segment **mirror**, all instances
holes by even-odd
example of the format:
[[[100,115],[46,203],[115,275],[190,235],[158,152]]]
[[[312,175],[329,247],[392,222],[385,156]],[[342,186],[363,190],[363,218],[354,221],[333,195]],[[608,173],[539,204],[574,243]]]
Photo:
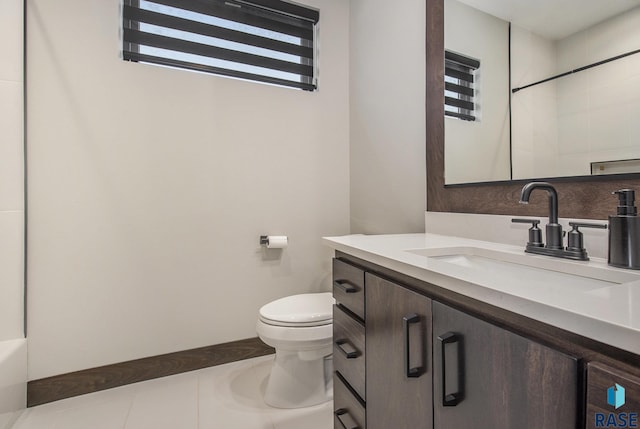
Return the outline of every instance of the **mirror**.
[[[453,116],[445,116],[445,185],[454,184],[640,172],[640,41],[640,0],[539,0],[535,2],[522,0],[445,0],[445,50],[477,60],[480,66],[474,71],[474,120],[466,120]]]

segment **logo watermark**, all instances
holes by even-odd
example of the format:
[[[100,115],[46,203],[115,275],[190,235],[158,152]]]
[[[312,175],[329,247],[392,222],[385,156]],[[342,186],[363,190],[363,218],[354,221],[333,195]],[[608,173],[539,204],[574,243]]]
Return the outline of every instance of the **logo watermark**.
[[[615,385],[610,387],[607,391],[607,403],[615,408],[616,410],[625,404],[625,388],[616,383]]]
[[[595,428],[638,428],[638,413],[615,412],[603,413],[597,412],[595,415]],[[626,400],[624,387],[616,383],[614,385],[607,389],[607,404],[617,410],[625,405]]]

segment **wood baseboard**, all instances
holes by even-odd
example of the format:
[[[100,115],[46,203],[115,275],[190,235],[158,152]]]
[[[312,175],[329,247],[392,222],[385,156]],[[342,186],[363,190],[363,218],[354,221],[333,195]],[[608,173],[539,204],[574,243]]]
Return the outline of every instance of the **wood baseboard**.
[[[270,354],[275,353],[274,349],[268,346],[257,337],[237,341],[145,358],[74,372],[31,381],[27,384],[27,406],[30,407],[84,394],[95,392],[124,385],[199,369]]]

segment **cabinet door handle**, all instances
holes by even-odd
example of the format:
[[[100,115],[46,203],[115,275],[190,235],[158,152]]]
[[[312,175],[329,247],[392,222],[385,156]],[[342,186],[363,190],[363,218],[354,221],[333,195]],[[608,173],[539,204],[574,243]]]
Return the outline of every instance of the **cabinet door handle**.
[[[415,324],[420,322],[420,316],[414,313],[404,316],[402,321],[403,325],[404,343],[404,356],[406,377],[410,378],[414,378],[419,377],[423,374],[423,366],[411,367],[410,358],[410,334],[409,330],[411,324]]]
[[[343,280],[338,280],[333,282],[334,287],[341,290],[346,293],[355,293],[359,291],[359,289],[357,286],[353,285],[347,281]]]
[[[341,408],[337,410],[336,409],[335,414],[338,420],[344,429],[361,429],[359,426],[351,416],[347,409]]]
[[[360,354],[359,350],[354,347],[348,340],[336,340],[335,343],[338,348],[343,352],[347,359],[352,359],[357,358]]]
[[[460,356],[456,362],[458,377],[458,392],[447,394],[446,371],[446,345],[459,343],[461,337],[457,334],[452,332],[448,332],[437,337],[441,344],[441,368],[442,390],[442,406],[456,406],[461,402],[464,396],[462,389],[463,384],[462,373],[460,367]]]

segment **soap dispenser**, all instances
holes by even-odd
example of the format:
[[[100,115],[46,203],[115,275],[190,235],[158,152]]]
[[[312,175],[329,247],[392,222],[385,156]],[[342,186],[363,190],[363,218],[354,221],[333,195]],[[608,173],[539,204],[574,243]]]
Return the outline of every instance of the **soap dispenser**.
[[[609,240],[608,261],[609,265],[622,268],[635,269],[640,269],[640,218],[637,214],[637,209],[635,205],[635,194],[634,190],[628,189],[623,189],[612,193],[618,195],[619,199],[619,203],[617,209],[617,215],[609,216]]]

